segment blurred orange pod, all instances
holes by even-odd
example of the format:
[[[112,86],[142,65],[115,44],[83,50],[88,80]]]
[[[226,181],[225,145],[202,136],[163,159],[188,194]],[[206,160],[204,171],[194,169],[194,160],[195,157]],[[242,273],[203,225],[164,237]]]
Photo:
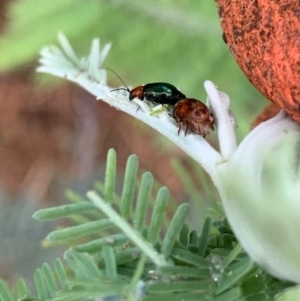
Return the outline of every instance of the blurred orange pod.
[[[234,58],[252,84],[268,99],[287,112],[295,121],[300,122],[300,38],[300,5],[298,0],[284,0],[278,1],[258,0],[217,0],[221,26],[223,30],[223,38]]]

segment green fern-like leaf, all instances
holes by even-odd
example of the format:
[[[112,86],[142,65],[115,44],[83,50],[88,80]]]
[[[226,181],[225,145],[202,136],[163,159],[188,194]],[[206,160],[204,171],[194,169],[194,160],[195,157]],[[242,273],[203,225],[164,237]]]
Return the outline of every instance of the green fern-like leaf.
[[[46,238],[51,241],[63,241],[67,244],[72,238],[72,245],[64,253],[65,265],[60,259],[56,260],[54,268],[46,263],[34,274],[37,296],[31,293],[23,280],[18,281],[16,292],[17,300],[62,301],[113,299],[122,300],[208,300],[226,301],[243,300],[274,300],[276,295],[292,284],[276,280],[254,265],[238,243],[225,218],[214,220],[209,216],[205,220],[201,232],[187,226],[186,221],[189,214],[189,205],[184,203],[179,206],[165,230],[164,224],[169,196],[168,190],[164,187],[159,189],[155,200],[152,199],[153,176],[147,172],[143,174],[136,201],[135,197],[137,170],[137,157],[129,156],[123,192],[121,198],[115,195],[116,174],[115,170],[116,156],[114,150],[108,152],[108,166],[104,183],[98,186],[98,192],[93,191],[87,192],[87,198],[68,192],[72,204],[39,210],[33,215],[37,219],[43,221],[67,217],[72,223],[77,220],[79,224],[51,232]],[[3,281],[0,281],[0,301],[14,301],[14,295]],[[146,218],[152,212],[149,223]],[[115,199],[122,200],[119,204]],[[73,219],[74,215],[80,218]]]

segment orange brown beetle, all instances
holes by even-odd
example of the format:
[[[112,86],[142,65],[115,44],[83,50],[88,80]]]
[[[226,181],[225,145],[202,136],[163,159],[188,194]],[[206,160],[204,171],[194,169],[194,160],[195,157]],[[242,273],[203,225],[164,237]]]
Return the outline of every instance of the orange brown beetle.
[[[186,98],[181,100],[176,103],[173,112],[173,116],[177,122],[178,130],[178,136],[183,126],[185,126],[185,136],[188,130],[204,137],[209,134],[211,130],[214,130],[214,117],[206,105],[199,101],[195,99],[190,98]]]

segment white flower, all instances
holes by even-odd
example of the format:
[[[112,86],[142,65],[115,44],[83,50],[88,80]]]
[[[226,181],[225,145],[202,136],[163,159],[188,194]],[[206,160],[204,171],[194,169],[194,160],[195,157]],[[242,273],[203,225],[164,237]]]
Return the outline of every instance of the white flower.
[[[280,112],[276,117],[261,124],[251,131],[237,147],[235,133],[235,118],[229,108],[229,97],[224,93],[219,91],[211,81],[207,81],[203,84],[208,95],[207,104],[213,112],[216,122],[220,151],[215,150],[206,140],[197,134],[178,135],[174,119],[166,112],[152,115],[147,102],[136,99],[130,102],[126,91],[109,92],[113,89],[106,85],[106,71],[100,68],[110,48],[107,44],[100,53],[100,43],[98,39],[93,40],[90,56],[86,58],[78,59],[69,43],[63,34],[58,34],[62,50],[54,46],[44,48],[41,52],[40,66],[37,71],[52,74],[75,82],[100,99],[113,106],[143,121],[170,139],[203,167],[210,176],[219,192],[225,212],[230,224],[238,239],[251,258],[276,277],[300,283],[300,184],[298,172],[299,160],[298,144],[300,136],[300,127],[287,116],[284,112]]]

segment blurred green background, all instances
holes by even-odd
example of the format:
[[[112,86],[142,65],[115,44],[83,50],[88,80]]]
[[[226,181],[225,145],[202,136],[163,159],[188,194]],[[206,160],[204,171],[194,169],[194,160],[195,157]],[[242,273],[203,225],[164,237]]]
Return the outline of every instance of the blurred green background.
[[[0,0],[0,162],[1,212],[1,224],[7,224],[6,219],[11,219],[17,207],[23,219],[16,218],[10,229],[16,227],[17,231],[8,231],[1,227],[0,236],[0,262],[8,262],[5,266],[0,263],[0,276],[14,281],[16,274],[28,278],[42,262],[47,260],[26,249],[26,244],[15,237],[24,237],[23,229],[31,237],[30,248],[38,248],[39,241],[48,233],[50,227],[33,222],[31,231],[22,225],[31,225],[31,214],[44,201],[47,205],[64,203],[63,192],[66,187],[74,187],[83,194],[96,178],[101,178],[107,149],[113,146],[118,151],[121,178],[126,157],[133,152],[139,155],[143,169],[152,171],[159,182],[169,187],[177,202],[189,200],[189,193],[172,167],[170,157],[179,161],[189,172],[193,164],[176,148],[154,131],[119,112],[102,104],[74,85],[35,73],[40,50],[44,45],[57,44],[57,32],[62,31],[68,38],[78,54],[84,55],[88,53],[93,37],[100,37],[102,45],[112,41],[112,48],[104,64],[118,73],[127,85],[133,86],[160,81],[169,82],[178,87],[189,97],[205,100],[203,82],[208,78],[231,97],[232,109],[236,116],[238,123],[237,135],[239,140],[249,131],[251,122],[267,102],[248,81],[236,64],[223,40],[215,1],[173,0],[142,1],[130,0],[51,0],[22,0],[16,1]],[[109,85],[118,87],[122,85],[114,74],[108,73]],[[28,262],[25,266],[18,262],[20,248],[24,248],[22,262]],[[215,132],[209,139],[215,144],[216,138]],[[35,227],[39,227],[40,231],[36,236]]]
[[[2,33],[0,41],[0,70],[4,71],[19,67],[29,62],[37,61],[38,53],[42,46],[57,42],[56,38],[58,31],[63,31],[79,53],[86,54],[94,37],[100,37],[102,44],[112,42],[113,46],[105,63],[105,67],[110,67],[120,75],[128,85],[136,86],[144,83],[159,81],[166,81],[178,86],[189,96],[204,100],[203,82],[208,78],[218,85],[219,89],[224,91],[231,97],[233,110],[237,116],[239,125],[238,133],[241,138],[249,129],[249,123],[265,103],[262,96],[255,90],[242,73],[231,56],[227,47],[223,41],[215,1],[202,1],[196,4],[193,0],[179,1],[172,0],[144,1],[113,0],[109,1],[102,0],[87,0],[43,1],[25,0],[10,2],[7,8],[7,23]],[[109,73],[110,84],[119,86],[120,82],[114,75]]]

